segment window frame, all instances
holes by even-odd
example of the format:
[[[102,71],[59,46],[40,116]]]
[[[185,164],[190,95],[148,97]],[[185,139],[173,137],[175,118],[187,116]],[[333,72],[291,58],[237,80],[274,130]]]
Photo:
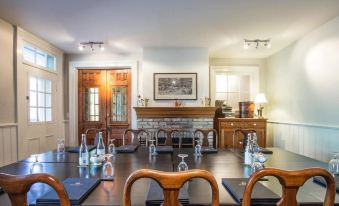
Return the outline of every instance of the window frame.
[[[57,64],[58,59],[56,55],[50,52],[47,52],[46,50],[36,46],[35,45],[25,41],[24,42],[21,49],[22,53],[22,63],[42,70],[56,74],[57,74],[57,72],[58,62]],[[24,56],[24,51],[26,46],[30,47],[34,49],[34,62],[31,62],[25,59]],[[43,53],[46,55],[46,59],[45,57],[46,63],[46,67],[37,64],[37,54],[38,52]],[[54,57],[54,68],[51,68],[47,67],[47,57],[48,55]]]
[[[54,108],[53,103],[53,99],[54,94],[53,89],[53,81],[52,79],[33,74],[29,74],[28,76],[27,87],[28,94],[27,95],[27,119],[28,125],[50,124],[52,124],[55,122],[53,112]],[[32,107],[37,109],[36,113],[37,117],[37,121],[34,122],[31,121],[31,115],[30,111]],[[44,121],[38,121],[39,120],[38,115],[38,109],[43,107],[44,111],[44,115],[45,115]],[[36,92],[36,106],[32,106],[30,105],[31,101],[30,92]],[[44,106],[39,108],[38,92],[39,93],[43,93],[44,95]],[[32,77],[36,78],[36,90],[31,90],[30,85],[30,81]],[[42,92],[38,90],[38,81],[39,79],[44,81],[44,91]],[[46,107],[46,94],[52,95],[51,96],[51,105],[50,107]],[[51,111],[51,121],[46,121],[46,109],[50,109]],[[50,92],[46,92],[46,81],[50,81],[51,83],[51,88]]]
[[[261,69],[257,66],[211,66],[210,69],[210,96],[212,100],[212,104],[214,105],[215,104],[216,96],[216,75],[224,74],[229,75],[249,75],[251,80],[249,94],[250,92],[250,101],[254,101],[255,95],[259,90],[259,69]],[[234,111],[238,110],[238,108],[233,108]]]

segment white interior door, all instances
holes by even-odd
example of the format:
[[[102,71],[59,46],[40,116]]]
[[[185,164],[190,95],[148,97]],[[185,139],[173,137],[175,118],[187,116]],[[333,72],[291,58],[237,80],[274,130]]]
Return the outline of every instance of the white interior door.
[[[18,90],[18,112],[19,132],[18,130],[19,137],[18,141],[19,145],[19,160],[32,154],[44,152],[56,148],[56,143],[61,134],[58,128],[59,117],[58,114],[58,103],[57,99],[58,95],[58,91],[57,74],[40,70],[28,65],[24,65],[26,72],[20,74],[21,80]]]

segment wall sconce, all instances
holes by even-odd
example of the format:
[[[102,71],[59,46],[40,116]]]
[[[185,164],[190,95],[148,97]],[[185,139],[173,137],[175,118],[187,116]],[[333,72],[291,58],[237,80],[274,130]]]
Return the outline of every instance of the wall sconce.
[[[78,47],[79,51],[82,51],[86,49],[91,49],[89,50],[93,52],[97,49],[100,49],[100,51],[104,51],[105,47],[104,49],[104,43],[102,42],[94,42],[91,41],[87,42],[81,42]]]
[[[259,108],[257,110],[259,118],[262,118],[262,112],[264,108],[262,105],[262,104],[267,103],[267,101],[266,97],[264,93],[258,93],[255,98],[255,103],[258,104],[259,104]]]
[[[262,46],[266,47],[267,48],[271,48],[270,40],[269,39],[263,40],[258,39],[252,40],[244,39],[244,43],[243,47],[245,50],[249,49],[251,45],[254,45],[256,49],[257,49]]]

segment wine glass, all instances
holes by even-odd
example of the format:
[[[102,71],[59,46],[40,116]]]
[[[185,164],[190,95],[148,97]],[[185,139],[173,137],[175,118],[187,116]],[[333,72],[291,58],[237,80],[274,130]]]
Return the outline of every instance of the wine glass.
[[[31,174],[36,173],[43,173],[43,164],[39,162],[38,157],[40,156],[37,154],[33,154],[35,155],[30,156],[35,159],[35,163],[34,161],[30,168],[30,172]]]
[[[201,149],[200,141],[199,140],[195,140],[196,142],[195,148],[195,152],[194,155],[198,157],[202,156]]]
[[[181,162],[179,163],[177,168],[179,172],[182,171],[186,171],[188,170],[188,166],[184,160],[184,158],[188,157],[188,154],[178,154],[178,157],[182,158]]]
[[[254,153],[253,156],[253,161],[254,161],[252,165],[251,164],[252,172],[255,172],[266,167],[265,166],[264,164],[267,160],[268,159],[267,156],[260,152],[256,153]]]
[[[106,161],[105,162],[102,169],[102,179],[107,180],[113,180],[114,174],[114,169],[112,163],[110,162],[110,158],[114,155],[110,154],[105,154],[104,156]]]
[[[149,140],[151,143],[149,147],[149,153],[153,156],[157,155],[156,148],[155,144],[154,143],[155,140]]]
[[[257,142],[257,138],[256,133],[252,133],[252,147],[253,153],[258,153],[260,150],[260,148]]]
[[[108,152],[114,156],[115,154],[116,156],[116,148],[114,144],[115,139],[109,139],[109,143],[110,143],[108,147]]]
[[[59,138],[58,140],[57,138],[57,153],[61,154],[65,153],[65,140],[63,138]]]
[[[252,163],[254,164],[251,165],[251,169],[252,173],[254,173],[264,168],[262,164],[259,162],[256,161]]]
[[[339,152],[336,152],[332,154],[332,157],[330,161],[329,162],[329,172],[334,176],[338,176],[339,174]]]

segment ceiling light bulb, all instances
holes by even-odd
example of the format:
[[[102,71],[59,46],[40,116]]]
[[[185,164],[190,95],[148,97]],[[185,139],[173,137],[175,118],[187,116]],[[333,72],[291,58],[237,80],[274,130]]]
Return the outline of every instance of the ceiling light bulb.
[[[271,45],[269,41],[266,46],[267,48],[271,48]]]
[[[100,45],[100,50],[103,51],[105,50],[104,46]]]
[[[246,50],[249,48],[249,43],[246,43],[245,41],[243,48]]]
[[[79,45],[78,49],[80,50],[78,51],[83,51],[84,47],[83,45]]]

